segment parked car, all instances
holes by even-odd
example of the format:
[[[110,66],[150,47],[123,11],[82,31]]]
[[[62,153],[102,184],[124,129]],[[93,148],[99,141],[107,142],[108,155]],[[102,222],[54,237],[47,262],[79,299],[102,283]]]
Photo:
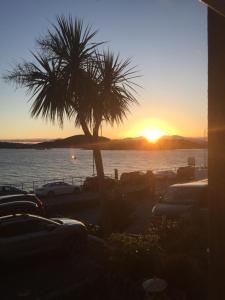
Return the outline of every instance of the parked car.
[[[153,217],[160,217],[175,218],[189,215],[190,217],[192,213],[206,213],[208,208],[207,189],[208,191],[208,179],[203,180],[191,182],[180,184],[174,184],[169,186],[168,190],[160,202],[153,207],[152,212]]]
[[[51,196],[65,194],[75,193],[80,191],[79,187],[69,184],[68,183],[59,181],[60,182],[56,182],[48,183],[34,190],[35,194],[39,196]]]
[[[43,253],[48,253],[59,250],[71,254],[79,252],[85,247],[87,239],[87,231],[84,224],[75,220],[62,218],[54,219],[50,219],[28,214],[18,214],[0,217],[0,260],[8,259],[13,260],[19,257],[24,257],[31,256]]]
[[[40,209],[36,203],[29,201],[14,201],[16,202],[11,202],[0,204],[0,216],[4,216],[9,215],[20,213],[26,213],[38,215],[42,215],[43,213],[42,209],[41,211]]]
[[[10,195],[0,196],[0,204],[12,202],[25,201],[33,202],[33,203],[37,204],[38,207],[41,215],[43,215],[45,214],[45,210],[42,202],[36,195],[32,194],[24,194],[26,195],[20,194],[16,194],[14,195]]]
[[[14,186],[8,185],[0,185],[0,196],[14,194],[27,194],[27,192],[18,188]]]

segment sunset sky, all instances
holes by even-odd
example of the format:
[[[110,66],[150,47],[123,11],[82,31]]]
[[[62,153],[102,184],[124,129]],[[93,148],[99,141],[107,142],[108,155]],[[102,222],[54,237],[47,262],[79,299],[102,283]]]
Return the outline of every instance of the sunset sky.
[[[112,128],[103,126],[103,135],[113,138],[139,136],[150,129],[160,130],[164,134],[177,134],[187,136],[202,136],[207,127],[207,8],[197,0],[62,0],[9,0],[1,3],[0,18],[0,34],[1,38],[0,55],[0,75],[2,76],[14,63],[31,57],[29,51],[35,48],[35,39],[45,34],[51,22],[55,22],[55,16],[62,14],[76,16],[83,19],[85,24],[90,24],[95,29],[100,29],[95,41],[109,41],[105,47],[109,47],[123,58],[130,57],[142,76],[138,81],[143,88],[138,90],[137,98],[141,106],[131,107],[131,113],[121,126]],[[23,89],[17,89],[0,79],[0,139],[59,138],[81,133],[81,130],[74,128],[73,122],[66,122],[62,131],[57,124],[53,125],[40,119],[31,119],[29,112],[30,106],[29,97]]]

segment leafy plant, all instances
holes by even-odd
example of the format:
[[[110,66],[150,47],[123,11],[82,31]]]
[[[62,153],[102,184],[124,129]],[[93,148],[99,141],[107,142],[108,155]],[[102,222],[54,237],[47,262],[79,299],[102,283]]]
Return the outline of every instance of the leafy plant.
[[[161,257],[163,254],[163,250],[159,243],[159,236],[150,234],[146,235],[137,235],[124,233],[122,234],[117,233],[111,235],[108,240],[110,246],[108,256],[108,265],[111,271],[119,276],[124,276],[128,278],[137,279],[144,278],[159,273],[161,266]]]

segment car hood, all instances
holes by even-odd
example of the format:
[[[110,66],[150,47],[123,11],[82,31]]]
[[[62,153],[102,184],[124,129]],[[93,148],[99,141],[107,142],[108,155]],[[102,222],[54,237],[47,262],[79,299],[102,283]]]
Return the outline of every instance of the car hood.
[[[174,217],[179,216],[183,214],[188,213],[193,206],[194,205],[188,204],[178,204],[180,205],[173,204],[159,203],[155,205],[152,210],[152,214],[155,216],[161,216]]]
[[[61,224],[68,225],[76,225],[85,226],[82,222],[75,220],[67,218],[53,218],[51,219],[57,222],[60,222]]]

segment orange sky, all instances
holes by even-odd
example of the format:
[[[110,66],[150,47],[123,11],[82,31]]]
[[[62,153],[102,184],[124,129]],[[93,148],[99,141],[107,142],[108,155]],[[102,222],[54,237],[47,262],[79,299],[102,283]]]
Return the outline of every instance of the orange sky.
[[[124,58],[131,57],[133,65],[137,65],[141,76],[138,82],[143,88],[138,90],[137,99],[141,105],[131,108],[131,113],[121,126],[112,128],[103,124],[103,135],[112,138],[118,138],[140,136],[145,131],[152,128],[157,129],[166,134],[176,134],[186,136],[203,136],[207,126],[207,8],[197,0],[183,0],[175,1],[171,0],[148,1],[142,0],[141,5],[139,0],[129,1],[96,1],[90,0],[64,1],[54,0],[54,5],[49,1],[39,0],[38,2],[25,0],[15,1],[13,11],[10,2],[5,1],[0,12],[0,35],[4,41],[0,48],[0,77],[4,74],[5,70],[10,69],[10,65],[21,58],[30,59],[30,50],[34,49],[35,39],[45,32],[51,22],[55,21],[55,15],[63,13],[67,15],[69,11],[73,16],[84,17],[85,24],[91,24],[95,28],[99,28],[98,41],[108,41],[107,46]],[[65,122],[63,130],[58,127],[39,119],[31,119],[29,110],[31,105],[28,101],[29,97],[21,88],[17,90],[0,79],[0,139],[58,138],[60,138],[82,133],[79,129],[74,128],[73,122]]]

